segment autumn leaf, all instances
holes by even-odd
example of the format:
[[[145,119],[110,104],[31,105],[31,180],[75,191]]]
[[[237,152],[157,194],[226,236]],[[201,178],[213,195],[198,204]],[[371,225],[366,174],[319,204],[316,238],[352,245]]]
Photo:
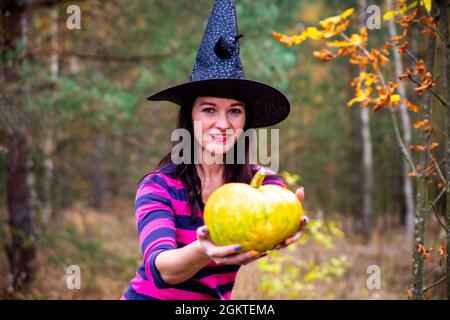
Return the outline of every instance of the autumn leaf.
[[[382,65],[383,65],[389,62],[389,59],[380,52],[380,51],[373,48],[372,47],[370,54],[370,56],[374,59],[380,59]]]
[[[322,61],[329,61],[335,58],[336,56],[337,55],[325,49],[321,49],[320,51],[314,51],[313,54],[315,57]]]
[[[298,44],[302,42],[308,38],[306,36],[298,35],[289,36],[273,31],[272,33],[272,37],[276,40],[283,44],[287,46],[291,46],[295,44]]]
[[[327,18],[319,22],[319,23],[323,28],[327,30],[336,25],[347,18],[354,12],[354,8],[350,8],[346,10],[339,15]]]
[[[365,101],[367,98],[368,97],[362,94],[360,95],[358,95],[347,102],[347,106],[351,107],[352,105],[356,103]],[[362,90],[361,91],[362,93]]]
[[[398,53],[402,55],[405,53],[409,45],[409,43],[408,42],[404,42],[404,43],[398,45]]]
[[[367,41],[367,32],[365,32],[365,36],[361,36],[360,34],[352,34],[349,39],[350,40],[340,41],[336,40],[336,41],[327,43],[327,46],[332,47],[344,47],[355,46],[353,47],[359,46],[365,42]],[[365,28],[362,29],[365,30]]]
[[[383,17],[384,20],[389,20],[402,13],[401,12],[400,10],[392,10],[394,11],[389,11],[384,14]]]
[[[401,18],[400,23],[400,25],[404,28],[408,28],[413,21],[414,17],[413,13],[408,15],[405,15]]]
[[[372,110],[372,114],[373,113],[379,110],[385,106],[390,107],[393,105],[397,104],[400,99],[400,97],[398,94],[392,95],[395,89],[398,85],[398,83],[394,82],[389,82],[386,84],[386,88],[379,90],[381,89],[378,90],[380,95],[374,100],[375,102],[375,106]]]
[[[364,28],[361,28],[360,33],[360,37],[363,42],[367,42],[368,38],[367,28],[366,27],[362,27]]]
[[[428,125],[429,124],[429,120],[427,119],[424,120],[415,122],[414,124],[414,128],[417,129]]]
[[[423,152],[427,149],[424,146],[420,145],[410,145],[409,147],[410,151],[414,152],[415,151]]]
[[[431,12],[432,1],[430,0],[422,0],[420,1],[421,5],[423,5],[429,13],[430,12]]]
[[[396,94],[395,94],[391,96],[390,102],[392,105],[396,105],[400,100],[400,95]]]
[[[310,38],[314,40],[320,40],[324,38],[325,36],[325,35],[324,31],[319,30],[315,27],[308,27],[302,32],[301,37],[304,37],[305,39]]]
[[[400,9],[398,10],[389,11],[384,14],[383,17],[384,20],[389,20],[400,14],[402,14],[408,10],[417,6],[419,2],[417,1],[415,1],[406,6],[405,5],[401,5]]]
[[[400,41],[404,39],[407,35],[408,31],[407,29],[404,29],[404,31],[402,35],[395,36],[391,38],[391,41]]]
[[[428,35],[428,34],[436,36],[436,32],[432,29],[436,29],[436,23],[432,17],[428,16],[425,17],[421,17],[421,21],[425,26],[420,32],[420,34],[424,35]]]
[[[424,92],[430,88],[434,87],[436,85],[432,80],[432,76],[430,72],[426,72],[426,73],[422,80],[421,86],[418,87],[414,89],[419,95],[423,94]]]
[[[286,37],[282,34],[274,31],[273,30],[272,35],[275,40],[280,40],[284,37]]]
[[[412,75],[413,71],[413,69],[411,68],[407,68],[404,72],[403,74],[399,75],[399,80],[403,80],[410,77]]]
[[[343,56],[354,53],[355,51],[355,47],[343,47],[345,48],[340,48],[337,53],[338,56]]]
[[[417,74],[422,75],[426,72],[426,67],[425,63],[421,58],[417,64],[416,63],[416,68],[415,72],[416,76]]]
[[[372,108],[371,112],[374,113],[378,111],[384,107],[384,105],[382,104],[376,104],[374,108]]]
[[[440,145],[436,142],[433,142],[433,143],[429,145],[428,149],[431,150],[432,150],[438,147]]]
[[[418,106],[412,103],[407,100],[405,100],[405,103],[408,109],[412,111],[414,113],[418,113],[420,110]]]

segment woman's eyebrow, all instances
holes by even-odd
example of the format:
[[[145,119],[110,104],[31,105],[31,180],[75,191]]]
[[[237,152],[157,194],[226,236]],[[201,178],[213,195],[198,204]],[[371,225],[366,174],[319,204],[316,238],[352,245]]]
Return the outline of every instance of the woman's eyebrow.
[[[200,103],[200,106],[207,105],[216,106],[216,104],[214,102],[204,101]],[[235,102],[237,103],[233,103],[229,106],[240,106],[245,107],[245,105],[244,104],[240,102]]]

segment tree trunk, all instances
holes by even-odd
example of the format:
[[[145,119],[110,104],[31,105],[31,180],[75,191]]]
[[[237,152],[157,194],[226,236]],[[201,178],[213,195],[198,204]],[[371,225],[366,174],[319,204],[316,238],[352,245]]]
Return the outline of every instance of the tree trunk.
[[[442,62],[444,91],[444,99],[446,102],[446,106],[444,115],[445,137],[446,178],[447,182],[450,181],[450,138],[449,134],[450,122],[450,46],[449,25],[449,21],[448,17],[449,13],[449,4],[447,0],[436,0],[439,12],[439,24],[438,26],[440,33],[443,37],[441,46],[442,50]],[[447,227],[447,238],[446,242],[447,252],[447,299],[450,299],[450,254],[448,254],[450,247],[450,188],[447,186],[447,209],[446,213]]]
[[[53,129],[48,127],[43,147],[43,165],[44,171],[43,192],[42,219],[42,223],[44,227],[47,226],[53,211],[53,204],[52,191],[54,172],[54,166],[52,156],[54,147],[53,134]]]
[[[363,157],[362,161],[363,169],[363,196],[362,229],[365,242],[368,242],[371,234],[373,210],[372,206],[373,186],[373,160],[371,136],[370,125],[370,114],[368,108],[364,107],[360,107],[361,125],[362,145]],[[360,18],[360,28],[365,27],[366,23],[366,16],[367,0],[359,0]]]
[[[39,210],[39,200],[37,192],[37,187],[36,182],[37,180],[35,164],[34,160],[32,156],[33,151],[31,147],[29,151],[30,154],[27,158],[27,164],[26,168],[27,176],[27,181],[29,193],[28,202],[30,213],[30,215],[33,220]],[[27,51],[28,45],[28,21],[31,20],[25,11],[21,16],[21,36],[23,51],[19,54],[25,55]]]
[[[93,204],[94,208],[98,209],[102,209],[104,204],[106,190],[103,153],[104,145],[104,139],[103,135],[99,132],[95,131],[93,139],[94,153],[91,164],[92,173],[93,193]]]
[[[403,161],[403,189],[405,208],[405,213],[406,217],[405,221],[406,225],[406,235],[409,242],[411,243],[413,231],[414,203],[414,194],[412,178],[407,174],[411,171],[405,158]],[[404,145],[409,146],[412,140],[411,122],[407,107],[403,100],[402,101],[400,107]],[[394,61],[396,75],[397,77],[404,72],[403,64],[401,56],[398,52],[397,48],[393,48]],[[398,36],[397,35],[395,24],[395,19],[389,19],[389,31],[390,37]],[[402,98],[407,99],[405,83],[401,81],[399,83],[398,92]],[[392,0],[388,0],[387,3],[389,12],[394,10],[393,2]]]
[[[23,20],[23,10],[16,1],[6,1],[1,2],[1,28],[3,35],[1,39],[2,50],[1,55],[3,70],[3,74],[7,87],[1,89],[7,92],[3,97],[4,103],[13,107],[21,121],[16,124],[7,125],[5,129],[8,149],[6,160],[6,194],[11,236],[11,242],[5,246],[13,279],[13,288],[17,290],[30,281],[33,273],[33,264],[36,252],[35,241],[35,236],[29,204],[29,198],[30,194],[27,181],[27,161],[29,153],[29,148],[27,124],[28,119],[24,115],[21,99],[22,95],[21,91],[19,70],[21,62],[24,58],[23,50],[19,50],[18,42],[24,38],[22,28],[27,22]]]
[[[428,199],[427,180],[424,175],[418,178],[417,193],[417,204],[414,217],[415,221],[414,228],[414,236],[413,259],[413,299],[418,300],[423,300],[424,296],[424,261],[422,253],[418,250],[420,245],[424,246],[424,230]],[[421,167],[427,163],[426,156],[423,156],[421,163]]]
[[[352,142],[349,146],[350,149],[348,163],[350,163],[348,174],[349,184],[350,184],[349,189],[352,195],[348,200],[350,203],[350,208],[351,216],[353,223],[351,224],[352,228],[347,228],[346,233],[355,235],[355,232],[361,232],[362,228],[362,216],[361,212],[362,200],[361,185],[362,167],[361,163],[362,155],[362,144],[361,111],[356,108],[352,108],[349,113],[349,123],[350,130],[348,139]],[[352,64],[346,64],[349,75],[354,75],[357,69]],[[354,90],[348,85],[348,92],[349,96],[354,95]]]
[[[363,186],[363,232],[364,238],[367,242],[370,238],[371,231],[372,225],[372,205],[373,183],[373,164],[372,147],[370,127],[370,116],[368,108],[364,107],[360,109],[361,121],[361,129],[363,148],[363,175],[364,179]]]
[[[7,203],[9,214],[9,223],[11,234],[11,244],[5,246],[8,257],[13,278],[13,288],[17,290],[30,281],[33,273],[33,262],[35,258],[36,251],[35,246],[35,239],[29,204],[29,191],[27,181],[27,170],[28,144],[24,135],[17,132],[8,136],[8,151],[6,159],[6,169]]]
[[[43,226],[47,226],[53,211],[53,205],[52,190],[54,173],[53,152],[54,148],[53,133],[54,128],[53,123],[53,119],[54,115],[51,113],[47,120],[49,125],[47,126],[43,145],[43,166],[44,170],[43,189],[43,196],[42,219]],[[56,85],[58,81],[59,77],[58,31],[58,8],[52,8],[51,25],[51,49],[52,51],[50,59],[50,70],[52,83]]]

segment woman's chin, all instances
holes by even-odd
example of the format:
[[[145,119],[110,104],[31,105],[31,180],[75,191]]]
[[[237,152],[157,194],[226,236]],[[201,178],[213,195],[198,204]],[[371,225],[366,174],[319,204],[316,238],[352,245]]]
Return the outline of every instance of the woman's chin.
[[[232,146],[223,145],[210,145],[206,146],[204,150],[214,156],[222,156],[226,154],[231,147]]]

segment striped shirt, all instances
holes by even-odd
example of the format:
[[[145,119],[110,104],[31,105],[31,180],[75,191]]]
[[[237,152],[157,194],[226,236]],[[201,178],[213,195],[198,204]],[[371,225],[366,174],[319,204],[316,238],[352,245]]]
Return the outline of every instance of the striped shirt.
[[[192,220],[187,200],[188,194],[179,178],[171,178],[166,174],[175,168],[175,164],[168,164],[144,177],[137,189],[135,200],[135,215],[141,249],[143,256],[143,262],[138,268],[135,275],[121,299],[125,300],[134,299],[167,300],[229,300],[231,295],[239,265],[224,265],[211,262],[199,271],[190,279],[175,285],[170,285],[164,281],[156,267],[155,262],[157,255],[166,250],[180,248],[197,240],[196,229],[204,224],[202,210],[197,211],[197,219]],[[284,187],[283,183],[274,177],[269,177],[264,180],[263,184],[276,184]]]

